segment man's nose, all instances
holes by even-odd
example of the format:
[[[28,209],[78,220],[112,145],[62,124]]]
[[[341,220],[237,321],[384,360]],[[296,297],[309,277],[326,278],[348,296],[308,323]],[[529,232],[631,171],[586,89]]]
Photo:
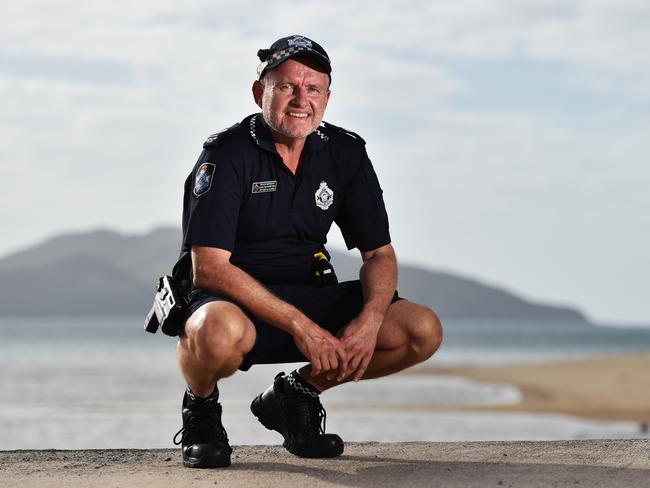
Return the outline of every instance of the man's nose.
[[[305,89],[300,87],[296,87],[293,94],[294,94],[292,101],[296,106],[305,106],[307,103],[307,94]]]

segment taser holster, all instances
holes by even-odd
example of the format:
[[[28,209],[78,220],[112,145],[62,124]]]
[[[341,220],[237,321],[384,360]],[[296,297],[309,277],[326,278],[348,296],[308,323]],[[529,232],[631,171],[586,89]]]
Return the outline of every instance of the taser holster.
[[[156,333],[159,327],[168,336],[178,336],[187,315],[187,296],[186,289],[191,279],[191,258],[189,252],[181,257],[174,267],[171,276],[162,276],[158,280],[152,306],[145,318],[144,328],[147,332]]]

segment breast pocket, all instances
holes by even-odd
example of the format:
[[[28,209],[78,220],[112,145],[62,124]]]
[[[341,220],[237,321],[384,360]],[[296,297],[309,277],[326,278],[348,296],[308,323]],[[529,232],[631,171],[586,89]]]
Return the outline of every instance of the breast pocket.
[[[275,180],[265,182],[253,182],[248,198],[240,211],[240,221],[238,227],[238,235],[246,240],[255,241],[268,240],[286,234],[289,224],[289,210],[286,197]]]

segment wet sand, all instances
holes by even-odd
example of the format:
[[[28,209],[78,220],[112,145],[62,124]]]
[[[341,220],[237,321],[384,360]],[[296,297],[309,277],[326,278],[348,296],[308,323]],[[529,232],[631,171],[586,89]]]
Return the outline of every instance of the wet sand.
[[[647,487],[650,474],[650,440],[607,441],[591,440],[585,441],[531,442],[395,443],[349,443],[343,456],[335,459],[303,459],[293,456],[278,446],[235,446],[232,467],[212,470],[187,469],[181,466],[179,449],[146,450],[18,451],[0,451],[0,483],[4,488],[59,487],[185,487],[301,487],[428,487],[432,486],[481,487],[499,486],[554,487],[582,486],[610,488],[614,486]]]
[[[123,450],[44,450],[0,451],[0,487],[165,487],[210,486],[246,487],[252,486],[312,487],[404,487],[445,486],[466,487],[505,486],[548,487],[588,486],[593,487],[646,487],[650,478],[650,439],[645,439],[616,440],[472,442],[347,443],[344,455],[336,459],[302,459],[291,455],[279,446],[234,446],[233,467],[215,470],[195,470],[182,468],[179,449]],[[642,423],[650,421],[650,353],[531,364],[443,368],[419,367],[400,374],[431,374],[456,375],[483,382],[513,384],[522,391],[522,402],[509,405],[443,407],[458,411],[468,410],[561,413],[594,419],[625,420]],[[444,409],[425,405],[415,405],[416,409]]]
[[[650,354],[631,354],[629,355],[595,357],[566,361],[488,366],[456,367],[415,367],[401,374],[435,374],[460,376],[481,382],[512,384],[519,388],[522,394],[521,402],[509,405],[453,406],[448,408],[455,411],[535,412],[568,414],[590,419],[635,421],[642,425],[650,422]]]

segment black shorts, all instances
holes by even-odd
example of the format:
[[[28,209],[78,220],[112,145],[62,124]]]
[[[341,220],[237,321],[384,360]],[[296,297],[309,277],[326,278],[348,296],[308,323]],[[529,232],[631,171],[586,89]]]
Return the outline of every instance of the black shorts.
[[[363,299],[360,282],[356,280],[323,287],[317,287],[306,285],[266,285],[266,288],[279,298],[293,305],[316,323],[334,335],[358,315],[362,309]],[[245,357],[239,369],[245,371],[255,364],[270,364],[296,362],[307,362],[306,358],[297,348],[290,334],[247,313],[255,327],[257,336],[254,347]],[[197,289],[190,294],[189,316],[201,306],[212,301],[235,301],[223,296],[213,295]],[[392,303],[401,299],[396,290]]]

